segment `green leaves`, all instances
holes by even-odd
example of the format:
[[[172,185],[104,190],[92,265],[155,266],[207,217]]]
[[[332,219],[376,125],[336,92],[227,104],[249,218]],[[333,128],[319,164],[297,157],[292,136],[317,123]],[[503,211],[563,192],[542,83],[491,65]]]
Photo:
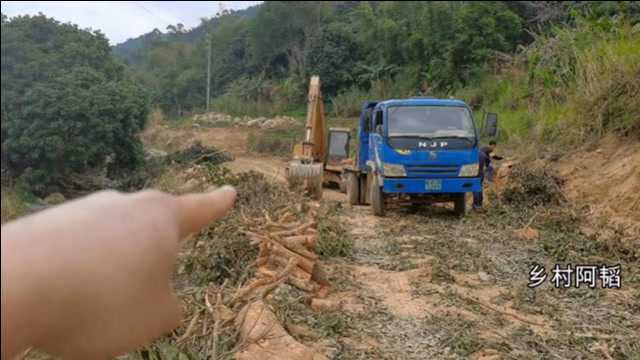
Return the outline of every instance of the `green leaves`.
[[[147,96],[140,86],[124,78],[123,67],[111,57],[107,40],[100,33],[93,33],[40,16],[14,18],[2,23],[2,111],[3,131],[2,146],[3,158],[7,158],[6,166],[17,176],[22,176],[39,194],[58,188],[69,176],[94,171],[116,172],[135,167],[141,158],[141,145],[135,136],[143,128],[147,113]]]

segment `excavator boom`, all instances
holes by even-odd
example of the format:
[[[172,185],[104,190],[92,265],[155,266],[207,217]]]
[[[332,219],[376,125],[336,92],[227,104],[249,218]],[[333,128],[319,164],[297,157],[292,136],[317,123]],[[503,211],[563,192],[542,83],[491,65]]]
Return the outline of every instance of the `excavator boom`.
[[[309,87],[307,117],[305,133],[305,142],[311,143],[311,154],[314,161],[320,162],[324,162],[326,158],[327,147],[326,140],[326,123],[324,113],[324,105],[322,99],[319,76],[312,76]]]
[[[304,138],[303,142],[295,145],[293,151],[294,159],[287,165],[287,175],[290,185],[294,186],[295,184],[304,183],[306,188],[313,194],[314,198],[319,199],[322,195],[322,184],[324,165],[327,155],[327,146],[326,125],[319,76],[312,76],[309,87],[307,115]]]

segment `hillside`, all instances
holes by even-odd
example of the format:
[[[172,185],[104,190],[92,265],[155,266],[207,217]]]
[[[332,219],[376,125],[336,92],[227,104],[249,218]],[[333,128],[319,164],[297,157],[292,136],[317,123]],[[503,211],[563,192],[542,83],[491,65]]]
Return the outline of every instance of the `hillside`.
[[[145,62],[144,53],[150,48],[164,44],[171,43],[195,43],[204,39],[208,29],[215,32],[219,24],[219,18],[215,17],[204,18],[200,25],[185,31],[171,31],[168,28],[166,32],[163,32],[157,28],[150,32],[117,44],[112,48],[113,54],[132,67],[140,66]],[[258,10],[259,5],[240,10],[224,12],[227,15],[232,15],[250,18],[255,17]]]

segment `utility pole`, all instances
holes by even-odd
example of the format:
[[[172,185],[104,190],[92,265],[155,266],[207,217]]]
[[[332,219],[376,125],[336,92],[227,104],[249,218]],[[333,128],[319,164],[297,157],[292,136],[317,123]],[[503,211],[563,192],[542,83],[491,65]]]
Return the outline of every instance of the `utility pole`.
[[[209,112],[210,108],[210,91],[211,69],[211,54],[212,48],[211,44],[212,40],[210,30],[207,36],[208,47],[207,64],[207,69],[206,90],[206,111]]]
[[[207,45],[208,49],[207,54],[207,68],[206,91],[206,111],[209,112],[210,110],[210,102],[211,88],[210,90],[211,82],[211,66],[212,46],[212,42],[213,38],[212,33],[213,18],[211,18],[209,24],[207,28],[208,29],[207,38]],[[220,17],[224,14],[225,10],[224,4],[220,1],[218,5],[219,7],[217,16]]]

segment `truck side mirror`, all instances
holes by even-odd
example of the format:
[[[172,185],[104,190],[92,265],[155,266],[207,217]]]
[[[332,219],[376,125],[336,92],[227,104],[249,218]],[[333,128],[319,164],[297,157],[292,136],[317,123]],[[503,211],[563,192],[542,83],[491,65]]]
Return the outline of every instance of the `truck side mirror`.
[[[498,118],[497,114],[493,113],[487,113],[485,118],[484,135],[487,137],[494,137],[497,135],[498,131]]]

